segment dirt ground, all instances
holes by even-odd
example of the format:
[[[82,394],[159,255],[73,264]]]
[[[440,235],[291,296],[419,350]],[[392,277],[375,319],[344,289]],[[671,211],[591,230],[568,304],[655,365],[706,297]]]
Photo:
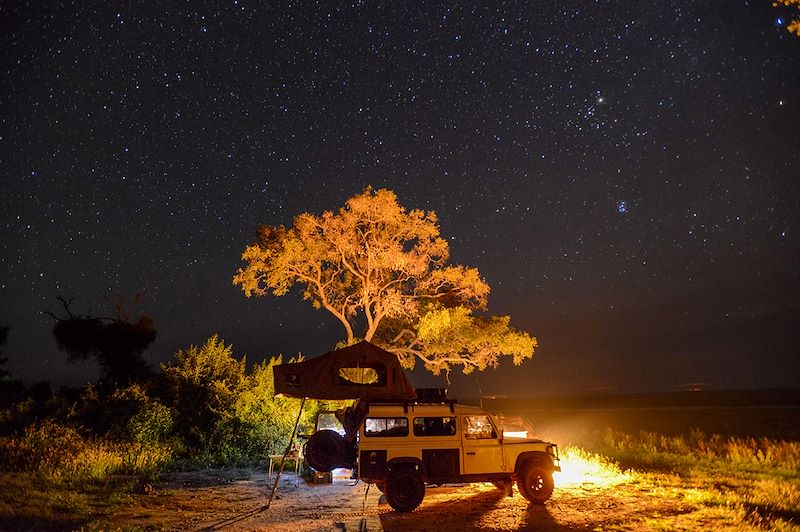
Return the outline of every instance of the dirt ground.
[[[680,516],[694,510],[678,500],[653,491],[652,487],[637,486],[633,483],[604,487],[588,484],[556,489],[551,500],[543,505],[531,504],[515,491],[510,499],[490,484],[452,485],[428,488],[422,505],[413,512],[403,514],[392,511],[376,487],[337,477],[332,484],[310,484],[288,472],[282,477],[276,497],[269,508],[265,508],[275,479],[264,472],[241,469],[176,474],[152,486],[147,486],[106,517],[106,524],[125,529],[208,530],[298,532],[324,530],[394,531],[425,530],[440,532],[474,530],[586,530],[654,528],[652,520],[657,519],[662,527],[667,521],[672,529],[680,529]]]

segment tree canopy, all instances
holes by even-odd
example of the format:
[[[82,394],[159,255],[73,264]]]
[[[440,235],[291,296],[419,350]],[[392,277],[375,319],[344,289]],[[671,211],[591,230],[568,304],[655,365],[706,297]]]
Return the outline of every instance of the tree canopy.
[[[475,315],[475,311],[485,311],[490,288],[476,268],[448,264],[450,246],[440,235],[436,213],[432,211],[406,210],[391,190],[368,188],[351,198],[336,212],[328,211],[320,215],[305,213],[296,216],[291,227],[263,225],[257,229],[257,241],[245,248],[242,258],[246,265],[233,277],[233,283],[241,287],[246,296],[283,295],[296,285],[301,288],[303,296],[317,308],[326,310],[340,322],[345,332],[344,344],[349,345],[361,339],[371,341],[398,355],[404,367],[413,367],[418,359],[434,374],[450,370],[453,365],[461,365],[464,372],[496,366],[503,355],[512,356],[515,365],[532,356],[538,341],[525,332],[511,329],[509,317],[487,317]]]
[[[772,5],[775,7],[783,6],[791,9],[792,11],[786,27],[789,32],[794,34],[800,38],[800,0],[775,0]]]

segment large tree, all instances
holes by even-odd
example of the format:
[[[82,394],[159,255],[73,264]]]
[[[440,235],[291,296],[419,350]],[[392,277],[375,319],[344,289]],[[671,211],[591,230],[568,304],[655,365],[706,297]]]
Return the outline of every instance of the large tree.
[[[315,308],[327,310],[343,325],[346,345],[362,339],[374,342],[395,353],[407,368],[420,359],[432,373],[448,372],[453,365],[461,365],[464,372],[496,366],[501,355],[511,355],[516,365],[533,355],[537,342],[528,333],[510,328],[508,317],[486,317],[473,314],[486,309],[489,287],[475,268],[447,264],[450,247],[440,235],[436,213],[402,208],[393,191],[368,189],[349,199],[338,212],[325,212],[319,216],[308,213],[299,214],[291,227],[265,225],[258,228],[256,242],[246,247],[241,258],[246,263],[233,278],[233,283],[241,287],[246,296],[285,295],[295,284],[301,287],[304,298],[311,301]]]

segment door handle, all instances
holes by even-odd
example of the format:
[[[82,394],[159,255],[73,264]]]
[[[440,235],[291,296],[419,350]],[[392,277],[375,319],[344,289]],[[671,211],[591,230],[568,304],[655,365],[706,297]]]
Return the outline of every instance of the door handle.
[[[466,452],[467,455],[474,455],[477,453],[473,452]]]

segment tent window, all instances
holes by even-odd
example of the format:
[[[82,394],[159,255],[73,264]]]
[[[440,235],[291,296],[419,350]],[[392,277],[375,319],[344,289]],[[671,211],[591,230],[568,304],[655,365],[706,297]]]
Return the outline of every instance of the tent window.
[[[381,364],[376,364],[370,367],[345,367],[339,368],[338,375],[340,383],[345,384],[380,386],[386,386],[386,368]]]

